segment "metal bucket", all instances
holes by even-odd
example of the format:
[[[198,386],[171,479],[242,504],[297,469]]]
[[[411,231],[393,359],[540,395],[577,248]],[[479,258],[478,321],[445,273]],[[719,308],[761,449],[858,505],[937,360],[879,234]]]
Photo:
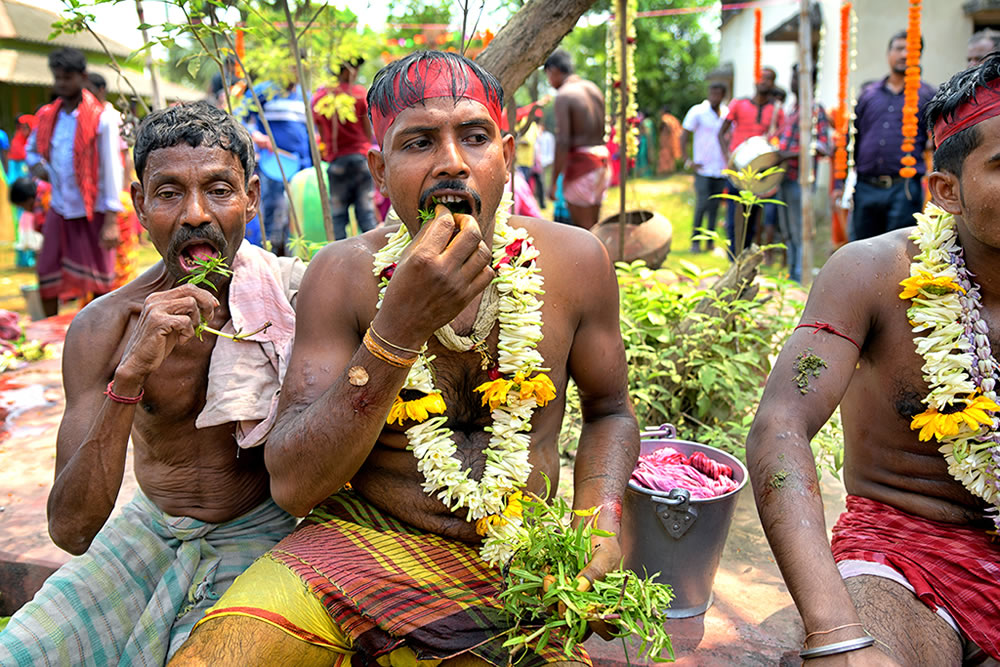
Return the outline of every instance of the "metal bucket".
[[[701,450],[708,458],[732,467],[733,479],[740,485],[737,489],[721,496],[708,499],[690,499],[689,490],[673,489],[668,493],[643,488],[630,481],[625,494],[622,511],[621,543],[625,568],[641,573],[661,573],[656,582],[672,585],[675,597],[665,616],[672,618],[684,618],[703,614],[712,603],[712,588],[739,494],[747,482],[748,472],[744,465],[733,456],[714,447],[678,439],[674,425],[664,424],[658,430],[642,432],[641,456],[668,445],[686,456]]]
[[[769,168],[780,164],[780,155],[776,148],[763,136],[751,136],[735,148],[731,156],[730,167],[736,171],[740,171],[749,166],[756,172],[762,172]],[[784,177],[783,172],[777,172],[767,177],[746,183],[732,179],[741,188],[750,190],[758,196],[765,197],[774,194],[780,185]]]

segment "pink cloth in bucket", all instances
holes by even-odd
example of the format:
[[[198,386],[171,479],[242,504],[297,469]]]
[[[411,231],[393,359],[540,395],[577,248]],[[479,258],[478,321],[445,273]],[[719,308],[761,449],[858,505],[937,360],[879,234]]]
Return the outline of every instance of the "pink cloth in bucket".
[[[667,445],[639,458],[631,477],[631,481],[644,488],[656,491],[668,492],[672,489],[679,488],[689,490],[691,499],[707,499],[723,495],[739,488],[739,484],[732,479],[733,472],[730,466],[718,463],[699,451],[688,457]]]

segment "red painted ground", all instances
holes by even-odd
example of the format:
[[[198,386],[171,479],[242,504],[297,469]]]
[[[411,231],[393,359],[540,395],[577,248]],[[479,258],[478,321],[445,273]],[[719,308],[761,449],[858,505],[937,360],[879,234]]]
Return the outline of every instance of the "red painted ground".
[[[53,474],[56,433],[64,405],[59,358],[40,362],[0,375],[0,572],[0,615],[8,615],[27,600],[51,571],[70,557],[51,542],[47,535],[45,505]],[[669,621],[666,628],[672,634],[678,665],[708,667],[799,664],[797,653],[803,634],[798,618],[763,535],[748,487],[741,494],[714,588],[715,602],[704,616]],[[595,636],[586,642],[596,665],[612,667],[628,664],[621,642],[607,643]],[[60,342],[71,315],[31,324],[28,337]],[[824,479],[828,528],[843,507],[843,489],[834,479]],[[120,505],[130,500],[136,488],[130,462],[118,501]],[[652,664],[638,660],[634,645],[628,650],[633,665]]]

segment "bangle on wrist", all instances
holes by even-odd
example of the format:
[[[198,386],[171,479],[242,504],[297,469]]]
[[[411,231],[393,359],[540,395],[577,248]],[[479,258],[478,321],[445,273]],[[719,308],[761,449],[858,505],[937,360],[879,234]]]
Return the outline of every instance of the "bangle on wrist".
[[[123,404],[133,405],[139,403],[142,399],[144,395],[144,389],[141,389],[138,395],[134,397],[129,397],[121,396],[113,392],[114,379],[108,383],[105,393],[103,394],[109,397],[112,401]]]
[[[420,350],[411,349],[400,346],[389,341],[374,330],[373,322],[369,325],[369,330],[375,339],[382,344],[403,352],[410,353],[416,355],[420,355]]]
[[[861,623],[850,623],[838,626],[827,630],[815,631],[807,634],[803,642],[804,648],[810,638],[819,635],[824,635],[852,627],[863,627]]]
[[[800,658],[805,659],[824,657],[841,654],[857,650],[868,648],[875,644],[875,639],[868,635],[865,636],[808,649],[803,649],[799,654]]]
[[[372,336],[372,331],[370,326],[363,337],[363,344],[370,354],[376,358],[392,366],[400,368],[409,368],[415,363],[418,357],[414,356],[409,358],[403,357],[392,352],[386,349],[375,340]]]

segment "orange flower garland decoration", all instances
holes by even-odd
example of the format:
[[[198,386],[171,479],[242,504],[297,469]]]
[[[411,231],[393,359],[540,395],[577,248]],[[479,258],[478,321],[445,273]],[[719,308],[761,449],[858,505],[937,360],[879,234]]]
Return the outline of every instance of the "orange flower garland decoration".
[[[915,149],[915,141],[918,131],[918,106],[919,102],[921,39],[920,29],[921,15],[921,0],[910,0],[906,41],[907,49],[906,68],[904,78],[904,98],[902,126],[903,141],[901,147],[905,155],[901,160],[902,166],[898,172],[903,179],[915,177],[917,160],[912,154]]]
[[[846,179],[848,167],[847,145],[849,130],[849,116],[847,100],[848,86],[849,64],[850,23],[851,3],[847,2],[841,6],[840,27],[840,58],[838,74],[838,105],[832,112],[835,151],[833,161],[834,178],[838,180]]]
[[[760,81],[762,70],[762,10],[758,6],[754,11],[754,50],[753,71],[754,83]]]

